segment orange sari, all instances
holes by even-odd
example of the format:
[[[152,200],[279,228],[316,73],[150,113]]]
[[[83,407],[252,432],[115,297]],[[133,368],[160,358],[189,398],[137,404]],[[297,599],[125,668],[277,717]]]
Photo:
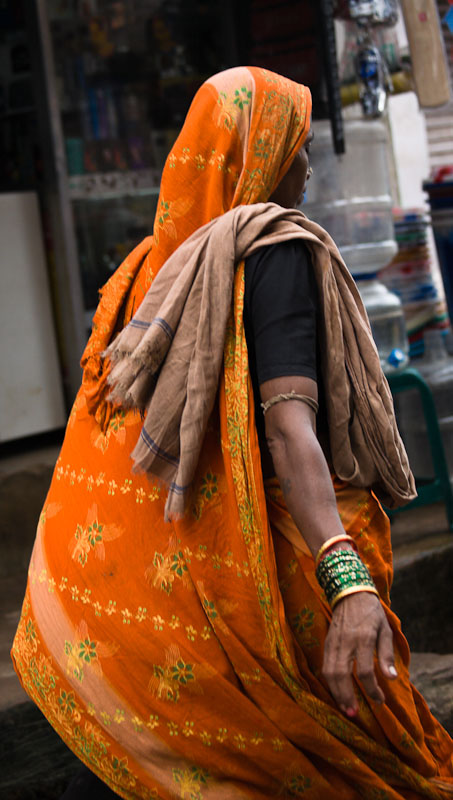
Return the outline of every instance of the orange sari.
[[[159,268],[176,246],[202,224],[236,204],[265,201],[290,164],[309,127],[310,99],[308,90],[265,70],[238,68],[213,77],[198,92],[164,170],[153,235],[135,249],[105,287],[84,357],[84,379],[69,419],[65,439],[38,526],[25,600],[12,654],[21,683],[69,747],[121,797],[201,800],[306,796],[318,800],[445,798],[453,786],[452,742],[408,680],[408,647],[389,605],[392,564],[388,519],[372,493],[334,481],[340,515],[375,580],[394,633],[398,679],[388,683],[380,677],[388,701],[382,708],[370,703],[356,683],[360,712],[352,722],[336,707],[321,673],[323,644],[331,615],[315,579],[312,555],[290,545],[292,524],[276,480],[263,483],[242,317],[244,265],[238,265],[218,398],[203,445],[189,509],[181,522],[164,523],[165,489],[146,477],[132,474],[130,457],[141,427],[140,415],[111,406],[106,397],[107,366],[100,355],[116,332],[130,319]]]

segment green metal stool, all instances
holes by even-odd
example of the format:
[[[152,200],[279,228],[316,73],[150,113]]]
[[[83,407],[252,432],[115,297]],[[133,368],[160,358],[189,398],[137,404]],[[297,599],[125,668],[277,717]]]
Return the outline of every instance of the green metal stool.
[[[429,479],[415,476],[418,497],[407,505],[401,508],[388,512],[390,516],[414,507],[444,501],[449,527],[453,532],[453,492],[450,482],[447,464],[435,406],[431,390],[419,372],[413,368],[406,368],[401,372],[387,376],[388,381],[393,395],[401,392],[415,389],[419,392],[426,424],[435,476],[433,479]]]

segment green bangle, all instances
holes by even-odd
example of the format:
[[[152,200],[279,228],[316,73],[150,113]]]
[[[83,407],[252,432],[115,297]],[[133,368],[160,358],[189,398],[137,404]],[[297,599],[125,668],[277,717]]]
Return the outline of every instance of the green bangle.
[[[379,595],[368,569],[357,553],[351,550],[342,549],[327,553],[317,566],[316,571],[317,580],[324,592],[327,600],[332,609],[344,597],[350,594],[366,591]]]

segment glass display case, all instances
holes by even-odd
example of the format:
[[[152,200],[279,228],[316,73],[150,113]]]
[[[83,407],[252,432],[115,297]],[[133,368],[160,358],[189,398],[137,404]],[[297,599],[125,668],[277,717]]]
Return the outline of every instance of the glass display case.
[[[97,302],[99,289],[131,249],[150,232],[157,202],[160,175],[167,154],[177,135],[195,91],[209,75],[234,63],[235,50],[233,13],[235,5],[213,0],[209,3],[196,0],[49,0],[46,5],[67,174],[67,187],[74,223],[87,331]]]

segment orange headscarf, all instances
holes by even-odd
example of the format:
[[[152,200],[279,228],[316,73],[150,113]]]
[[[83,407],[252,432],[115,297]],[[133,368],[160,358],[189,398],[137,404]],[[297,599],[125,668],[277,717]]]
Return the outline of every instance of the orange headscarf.
[[[202,85],[194,97],[182,129],[166,161],[162,176],[160,192],[154,223],[154,235],[145,239],[130,255],[102,290],[102,298],[94,319],[93,332],[82,359],[84,370],[84,386],[90,408],[105,429],[111,416],[112,406],[105,398],[107,393],[105,364],[100,354],[106,349],[114,333],[126,324],[136,311],[156,274],[174,250],[198,228],[235,206],[266,201],[288,169],[310,130],[311,94],[308,88],[262,68],[254,67],[236,67],[213,76]]]
[[[259,67],[237,67],[215,75],[203,84],[195,96],[182,129],[167,159],[162,177],[161,189],[154,225],[154,240],[151,267],[155,273],[178,245],[204,224],[235,206],[267,201],[270,195],[286,172],[309,131],[311,111],[311,95],[308,88]]]

